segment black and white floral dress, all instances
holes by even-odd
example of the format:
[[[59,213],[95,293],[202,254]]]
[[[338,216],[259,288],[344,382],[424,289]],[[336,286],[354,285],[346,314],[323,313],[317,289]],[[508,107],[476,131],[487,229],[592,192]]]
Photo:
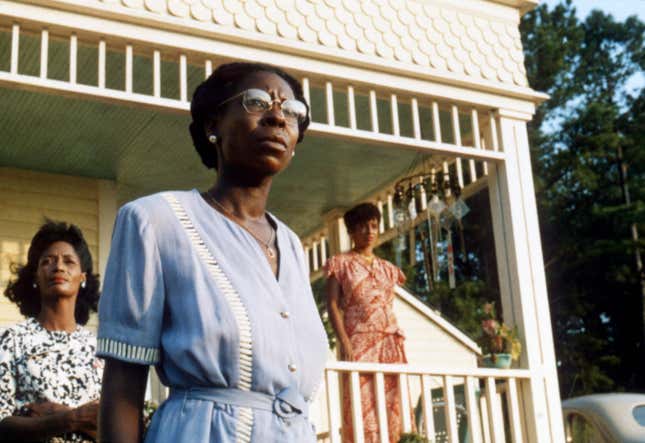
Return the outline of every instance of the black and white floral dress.
[[[75,407],[99,398],[103,365],[103,361],[95,356],[96,338],[91,332],[80,326],[70,333],[63,331],[50,331],[42,327],[37,320],[31,318],[6,330],[0,336],[0,421],[9,416],[24,414],[24,405],[34,402],[47,401]],[[70,433],[54,438],[48,442],[78,442],[87,441],[80,435]]]

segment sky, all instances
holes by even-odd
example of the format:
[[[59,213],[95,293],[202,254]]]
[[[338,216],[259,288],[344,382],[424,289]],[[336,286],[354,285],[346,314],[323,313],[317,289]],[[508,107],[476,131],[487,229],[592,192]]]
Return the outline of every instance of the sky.
[[[592,9],[599,9],[612,14],[614,18],[621,21],[630,15],[635,15],[640,16],[641,20],[645,20],[645,0],[573,0],[573,3],[578,13],[579,18],[583,19]],[[559,0],[542,0],[541,2],[552,7],[561,2]]]
[[[645,21],[645,0],[573,0],[572,2],[576,9],[579,19],[583,20],[591,10],[596,9],[611,13],[617,21],[621,21],[631,15],[637,15],[641,21]],[[645,74],[639,73],[631,77],[627,84],[627,90],[635,91],[645,87]],[[561,1],[559,0],[541,0],[541,3],[546,3],[551,9]]]

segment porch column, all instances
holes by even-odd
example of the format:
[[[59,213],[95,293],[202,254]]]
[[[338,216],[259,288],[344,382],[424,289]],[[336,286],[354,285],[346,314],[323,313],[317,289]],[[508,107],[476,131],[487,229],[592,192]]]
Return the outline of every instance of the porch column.
[[[497,116],[501,145],[507,160],[492,166],[489,178],[489,190],[504,321],[517,326],[523,340],[524,347],[520,362],[521,366],[531,371],[531,383],[523,383],[522,390],[524,401],[522,405],[528,440],[541,443],[565,441],[553,340],[553,335],[547,295],[542,252],[526,124],[532,116],[500,110]]]
[[[339,208],[337,208],[330,211],[324,215],[325,222],[327,229],[329,247],[328,256],[330,257],[339,253],[349,251],[351,248],[351,240],[348,234],[342,217],[345,211]]]
[[[111,242],[112,232],[117,212],[117,201],[116,182],[109,180],[98,180],[98,239],[99,243],[98,248],[98,270],[102,283],[104,278]]]

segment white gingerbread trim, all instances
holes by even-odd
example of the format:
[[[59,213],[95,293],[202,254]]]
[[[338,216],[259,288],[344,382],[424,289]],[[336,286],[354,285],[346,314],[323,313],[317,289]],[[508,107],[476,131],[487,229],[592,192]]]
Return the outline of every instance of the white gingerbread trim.
[[[142,364],[152,365],[156,364],[159,360],[160,353],[158,348],[131,345],[127,343],[107,338],[97,338],[97,355],[104,357],[113,357],[130,362]]]
[[[250,392],[252,385],[253,357],[252,329],[247,310],[238,293],[205,244],[179,200],[172,193],[162,193],[163,197],[169,204],[187,235],[196,253],[206,266],[209,274],[227,300],[236,322],[238,330],[240,344],[239,353],[239,376],[238,389]],[[252,408],[240,407],[238,413],[236,443],[247,443],[251,441],[254,418]]]

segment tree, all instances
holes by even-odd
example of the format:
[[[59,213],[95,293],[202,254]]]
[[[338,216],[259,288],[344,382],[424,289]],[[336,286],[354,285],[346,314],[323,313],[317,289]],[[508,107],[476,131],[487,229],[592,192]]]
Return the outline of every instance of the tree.
[[[540,106],[529,131],[531,139],[547,277],[562,392],[563,396],[609,390],[642,389],[645,358],[634,351],[635,344],[643,353],[643,307],[638,274],[634,260],[635,252],[642,243],[635,242],[630,229],[642,222],[643,188],[643,91],[637,96],[631,95],[626,87],[631,76],[643,69],[643,41],[644,25],[634,16],[620,23],[600,11],[593,11],[583,22],[577,21],[571,1],[565,1],[550,11],[544,4],[525,16],[521,25],[529,81],[534,88],[551,93],[552,99]],[[625,202],[625,169],[631,170],[629,175],[632,205]]]

